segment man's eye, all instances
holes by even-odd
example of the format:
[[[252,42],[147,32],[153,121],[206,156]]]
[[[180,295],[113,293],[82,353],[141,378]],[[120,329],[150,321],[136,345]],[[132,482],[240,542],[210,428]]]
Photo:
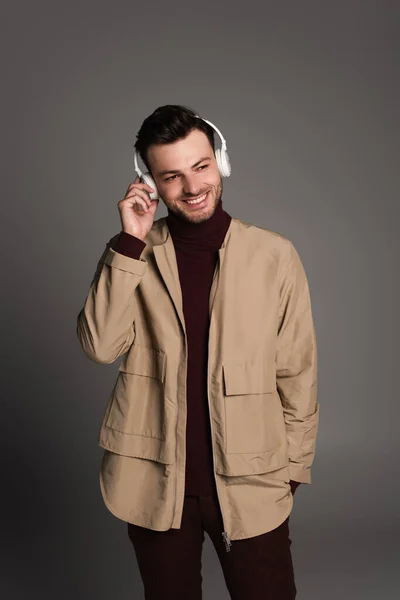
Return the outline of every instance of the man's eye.
[[[171,181],[175,179],[178,175],[174,175],[165,179],[165,181]],[[208,168],[209,165],[207,163],[206,165],[201,165],[198,169],[198,170],[202,169],[201,170]]]

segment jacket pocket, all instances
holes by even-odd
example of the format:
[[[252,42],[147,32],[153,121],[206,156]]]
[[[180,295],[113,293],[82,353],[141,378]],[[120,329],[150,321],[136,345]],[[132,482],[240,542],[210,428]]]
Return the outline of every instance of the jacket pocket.
[[[111,405],[105,424],[108,428],[131,435],[143,436],[162,441],[166,439],[168,421],[172,418],[173,406],[169,399],[164,396],[164,380],[166,357],[164,351],[135,344],[120,365],[117,380],[112,394]]]
[[[223,363],[225,423],[225,442],[224,449],[227,454],[257,454],[268,453],[278,447],[286,447],[287,440],[282,407],[276,385],[276,372],[274,360],[266,361],[259,360],[239,363]]]

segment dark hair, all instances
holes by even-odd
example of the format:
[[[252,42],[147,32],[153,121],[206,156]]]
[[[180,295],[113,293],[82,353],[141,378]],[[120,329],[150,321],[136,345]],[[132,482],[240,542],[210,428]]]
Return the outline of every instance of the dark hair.
[[[149,172],[150,168],[147,159],[147,152],[150,145],[155,144],[166,144],[174,142],[187,136],[194,128],[204,132],[207,136],[215,155],[214,129],[210,125],[200,118],[196,117],[196,113],[190,107],[182,105],[165,105],[158,108],[150,115],[146,118],[137,134],[137,140],[134,145]]]

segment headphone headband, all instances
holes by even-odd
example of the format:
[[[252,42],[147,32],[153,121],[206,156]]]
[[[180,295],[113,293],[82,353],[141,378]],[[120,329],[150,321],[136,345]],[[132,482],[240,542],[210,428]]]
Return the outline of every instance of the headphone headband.
[[[212,123],[208,120],[203,118],[198,115],[195,116],[201,119],[207,123],[212,127],[214,128],[214,129],[218,134],[221,140],[222,144],[223,147],[226,148],[226,141],[219,129]]]

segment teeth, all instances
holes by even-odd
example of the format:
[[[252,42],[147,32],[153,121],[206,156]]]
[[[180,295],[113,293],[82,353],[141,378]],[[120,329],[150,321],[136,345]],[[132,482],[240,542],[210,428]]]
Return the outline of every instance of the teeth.
[[[190,201],[186,201],[190,204],[197,204],[203,201],[205,198],[207,194],[207,193],[195,200]]]

